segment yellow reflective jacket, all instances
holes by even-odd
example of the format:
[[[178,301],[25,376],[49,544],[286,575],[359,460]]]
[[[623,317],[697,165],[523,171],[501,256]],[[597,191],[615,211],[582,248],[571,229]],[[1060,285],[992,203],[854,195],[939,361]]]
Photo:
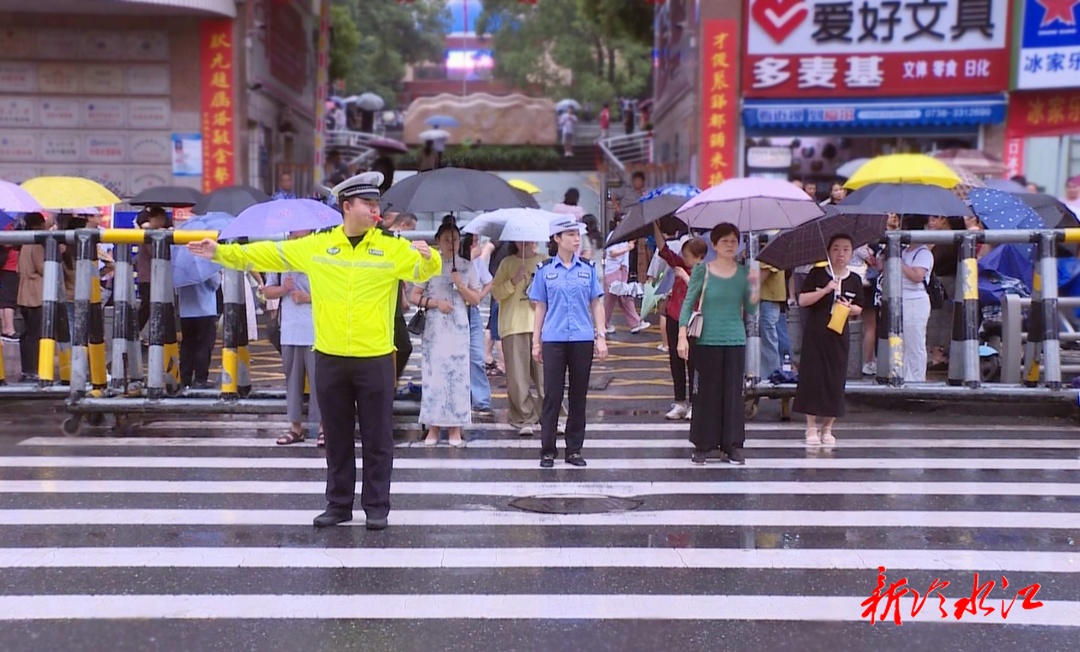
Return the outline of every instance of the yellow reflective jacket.
[[[439,253],[432,247],[430,259],[425,260],[407,241],[372,227],[354,249],[341,226],[297,239],[280,242],[262,242],[240,245],[218,245],[214,261],[232,269],[274,272],[301,271],[309,276],[316,339],[315,350],[328,355],[354,357],[377,357],[394,352],[394,324],[395,308],[399,299],[399,281],[423,282],[441,273],[442,263]]]

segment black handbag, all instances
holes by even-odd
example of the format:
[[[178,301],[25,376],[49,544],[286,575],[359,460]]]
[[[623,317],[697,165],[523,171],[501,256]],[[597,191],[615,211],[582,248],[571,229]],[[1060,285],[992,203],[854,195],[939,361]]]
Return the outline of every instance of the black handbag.
[[[948,295],[946,289],[937,276],[932,271],[929,280],[923,282],[929,297],[930,303],[932,309],[940,309],[944,307],[948,301]]]
[[[426,320],[426,309],[419,309],[413,316],[407,324],[407,328],[408,332],[414,335],[421,336],[425,330]]]

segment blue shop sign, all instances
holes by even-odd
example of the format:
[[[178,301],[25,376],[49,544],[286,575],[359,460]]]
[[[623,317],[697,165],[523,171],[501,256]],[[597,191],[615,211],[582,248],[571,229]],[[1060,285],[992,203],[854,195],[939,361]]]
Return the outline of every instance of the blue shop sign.
[[[831,130],[857,129],[871,127],[951,126],[990,124],[1002,122],[1005,117],[1006,101],[1003,96],[970,96],[928,99],[919,101],[883,99],[839,101],[745,101],[743,108],[743,120],[748,129],[817,128]]]
[[[1020,53],[1017,76],[1017,89],[1048,89],[1080,86],[1080,4],[1080,0],[1025,0]]]

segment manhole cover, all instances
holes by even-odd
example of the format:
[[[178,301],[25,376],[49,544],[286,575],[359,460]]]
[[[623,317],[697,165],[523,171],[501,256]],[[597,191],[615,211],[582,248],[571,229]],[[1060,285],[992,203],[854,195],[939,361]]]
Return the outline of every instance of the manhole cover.
[[[644,501],[632,498],[616,497],[600,495],[547,495],[516,498],[510,501],[509,506],[525,511],[550,514],[588,514],[631,511],[636,509],[643,505]]]

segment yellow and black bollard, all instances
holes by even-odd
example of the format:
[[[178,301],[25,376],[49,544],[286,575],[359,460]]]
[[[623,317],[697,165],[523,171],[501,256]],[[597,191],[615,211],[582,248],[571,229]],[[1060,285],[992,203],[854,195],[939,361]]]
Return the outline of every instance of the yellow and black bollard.
[[[977,388],[981,386],[981,378],[978,335],[979,312],[978,295],[977,235],[969,232],[963,236],[960,245],[960,255],[957,266],[956,294],[952,307],[953,317],[952,340],[950,344],[949,355],[948,384],[955,386],[963,385],[970,388]]]
[[[248,397],[252,390],[250,367],[251,362],[250,355],[250,342],[248,325],[247,304],[246,299],[239,304],[241,309],[239,329],[237,377],[237,394],[242,398]],[[244,274],[241,278],[243,283],[242,288],[246,295],[248,279]]]
[[[1057,262],[1055,257],[1056,243],[1052,232],[1041,232],[1038,238],[1037,255],[1038,259],[1034,272],[1032,301],[1028,329],[1028,341],[1025,351],[1024,385],[1036,386],[1041,376],[1048,389],[1057,390],[1061,388],[1061,373],[1059,327]]]
[[[234,400],[239,397],[239,352],[242,323],[244,319],[244,298],[242,285],[245,281],[243,272],[227,269],[224,274],[223,297],[223,337],[221,393],[223,399]]]
[[[170,241],[167,233],[163,232],[150,233],[151,259],[151,283],[150,338],[147,386],[147,396],[152,399],[161,399],[167,392],[172,393],[179,385],[179,370],[178,349],[176,343],[175,309],[171,284],[171,258]]]
[[[176,394],[182,389],[181,380],[178,329],[178,315],[176,294],[173,281],[173,271],[171,259],[171,248],[172,240],[171,233],[167,231],[166,236],[170,246],[165,247],[168,257],[168,264],[163,267],[164,285],[167,291],[167,299],[164,305],[165,312],[164,327],[164,342],[165,378],[166,392],[170,395]]]
[[[63,278],[59,239],[51,237],[44,242],[45,256],[43,279],[42,334],[39,345],[38,375],[40,388],[51,387],[56,382],[58,366],[61,383],[70,380],[70,335],[65,305],[63,301]]]
[[[111,361],[111,379],[109,383],[109,389],[116,394],[126,393],[138,390],[137,384],[142,384],[142,353],[137,330],[137,307],[132,260],[132,246],[128,244],[117,244],[114,249],[115,268],[114,273],[114,310]]]
[[[884,329],[887,333],[887,339],[883,342],[879,339],[877,374],[877,382],[898,387],[902,385],[904,373],[903,347],[901,241],[899,233],[891,232],[886,234],[886,252],[881,309],[881,317],[878,324],[879,332]]]

